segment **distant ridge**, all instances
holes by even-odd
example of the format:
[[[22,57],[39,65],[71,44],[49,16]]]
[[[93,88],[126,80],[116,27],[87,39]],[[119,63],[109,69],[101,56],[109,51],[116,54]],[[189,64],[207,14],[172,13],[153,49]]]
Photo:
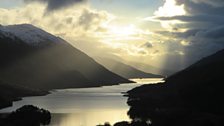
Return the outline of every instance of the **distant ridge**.
[[[98,57],[94,59],[96,59],[96,61],[97,61],[111,71],[125,78],[131,79],[132,78],[163,78],[163,76],[150,73],[147,73],[137,69],[131,66],[115,60],[107,58],[102,58]]]
[[[147,73],[151,73],[161,75],[167,77],[175,73],[176,71],[177,73],[177,71],[170,69],[159,68],[148,64],[136,62],[131,61],[128,61],[124,62],[124,63],[129,65],[133,67],[138,69]]]

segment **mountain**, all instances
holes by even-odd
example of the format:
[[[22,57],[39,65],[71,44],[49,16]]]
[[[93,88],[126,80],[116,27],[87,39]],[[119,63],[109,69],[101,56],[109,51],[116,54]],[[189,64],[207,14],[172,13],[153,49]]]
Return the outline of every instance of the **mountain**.
[[[224,112],[224,98],[223,100],[224,92],[224,84],[223,80],[224,76],[224,49],[214,54],[204,58],[187,68],[165,79],[165,83],[154,85],[145,85],[134,89],[128,92],[129,94],[129,99],[128,104],[132,106],[128,113],[135,117],[140,115],[145,118],[144,116],[147,115],[151,120],[155,126],[166,125],[171,125],[175,126],[182,125],[187,119],[187,125],[192,126],[196,125],[199,126],[209,125],[218,126],[224,124],[223,118]]]
[[[0,80],[13,84],[34,89],[40,89],[45,90],[62,88],[83,87],[91,87],[96,86],[109,85],[121,83],[127,83],[132,82],[111,72],[101,65],[96,62],[90,57],[84,53],[72,46],[64,40],[38,28],[29,24],[23,24],[19,25],[0,26],[0,60],[1,58],[0,67]]]
[[[169,76],[175,73],[176,71],[177,73],[177,71],[169,69],[165,69],[156,67],[148,64],[136,62],[130,61],[125,61],[124,63],[129,65],[133,67],[138,69],[147,73],[151,73],[160,75],[165,76]]]
[[[212,108],[212,111],[216,113],[223,113],[224,115],[224,101],[222,97],[224,94],[223,92],[224,88],[224,84],[223,80],[224,76],[224,50],[222,50],[210,56],[204,58],[192,65],[186,69],[175,74],[166,79],[166,82],[168,87],[176,90],[179,95],[180,93],[181,99],[190,103],[194,103],[194,105],[201,109],[207,109]]]
[[[131,66],[115,60],[107,58],[95,58],[99,63],[103,65],[111,71],[125,78],[131,79],[132,78],[162,78],[163,76],[144,72],[137,69]]]
[[[34,96],[45,95],[49,92],[32,89],[26,88],[25,87],[12,85],[8,83],[1,81],[0,82],[0,109],[4,107],[6,107],[11,106],[13,101],[18,100],[20,100],[22,96],[23,97],[32,95]]]

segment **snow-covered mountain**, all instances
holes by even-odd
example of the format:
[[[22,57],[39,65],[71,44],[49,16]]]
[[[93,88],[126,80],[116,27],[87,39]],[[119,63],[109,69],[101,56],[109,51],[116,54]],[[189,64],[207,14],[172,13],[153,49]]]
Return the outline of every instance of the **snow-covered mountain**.
[[[41,29],[29,24],[23,24],[19,25],[12,25],[4,26],[0,25],[0,32],[3,34],[0,37],[8,37],[14,40],[17,38],[18,38],[24,42],[32,46],[35,46],[40,45],[45,43],[45,44],[50,41],[51,42],[57,42],[55,43],[61,42],[61,39],[59,37],[55,37],[55,36],[49,33],[48,33]]]
[[[13,84],[21,85],[29,88],[50,89],[60,88],[83,87],[109,85],[113,84],[130,82],[130,81],[118,75],[111,72],[101,65],[96,62],[90,57],[84,53],[69,44],[69,43],[62,39],[44,31],[34,26],[27,24],[20,25],[0,26],[0,60],[1,58],[0,67],[0,80]]]

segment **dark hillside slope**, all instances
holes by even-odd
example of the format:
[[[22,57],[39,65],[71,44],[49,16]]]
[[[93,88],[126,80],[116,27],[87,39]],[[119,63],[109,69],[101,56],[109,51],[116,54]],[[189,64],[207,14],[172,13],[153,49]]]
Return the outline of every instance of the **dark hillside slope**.
[[[74,47],[64,40],[58,37],[56,37],[38,28],[28,24],[21,24],[23,25],[0,26],[0,57],[1,61],[0,66],[0,79],[9,83],[23,86],[31,88],[48,89],[66,88],[77,87],[90,87],[95,86],[110,85],[114,84],[132,82],[115,74],[108,70],[104,67],[93,60],[93,59]]]
[[[4,107],[6,107],[11,106],[13,101],[18,100],[22,99],[20,98],[22,97],[34,95],[33,96],[45,95],[49,93],[46,91],[42,91],[38,90],[30,89],[24,87],[12,85],[8,83],[0,81],[0,109]]]
[[[129,114],[136,118],[136,112],[138,112],[138,115],[145,116],[145,115],[153,121],[155,126],[172,125],[174,126],[181,125],[187,120],[189,126],[220,126],[224,124],[223,117],[224,119],[224,84],[223,80],[224,76],[224,50],[222,50],[210,56],[204,58],[184,70],[177,73],[171,76],[166,79],[165,83],[160,84],[156,85],[145,85],[134,89],[128,92],[129,94],[129,99],[128,103],[131,107]]]

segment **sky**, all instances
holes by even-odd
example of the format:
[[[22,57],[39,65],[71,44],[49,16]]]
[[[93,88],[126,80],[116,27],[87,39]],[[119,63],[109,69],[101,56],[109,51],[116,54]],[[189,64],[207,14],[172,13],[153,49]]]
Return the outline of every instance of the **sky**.
[[[139,62],[163,68],[180,70],[186,67],[200,59],[224,48],[224,1],[222,0],[62,0],[0,0],[0,25],[8,25],[28,23],[41,28],[49,32],[66,40],[75,47],[93,57],[105,57],[132,62]]]

